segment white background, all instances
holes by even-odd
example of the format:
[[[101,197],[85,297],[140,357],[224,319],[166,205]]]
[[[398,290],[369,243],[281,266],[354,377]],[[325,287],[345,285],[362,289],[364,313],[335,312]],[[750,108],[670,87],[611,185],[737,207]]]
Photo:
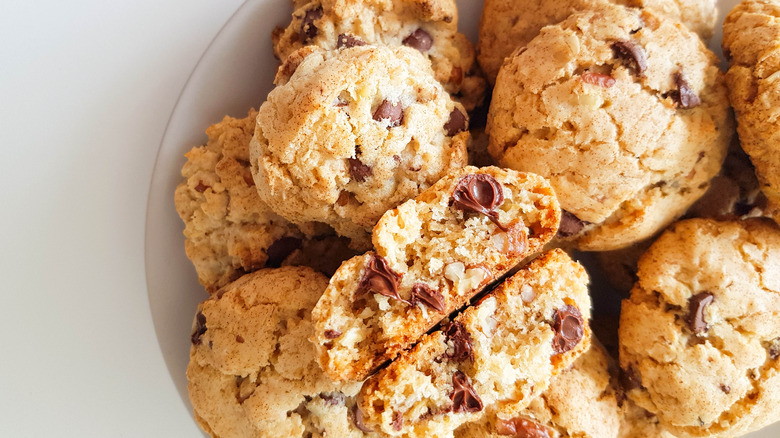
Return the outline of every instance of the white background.
[[[238,0],[24,1],[4,0],[0,4],[0,124],[0,291],[0,437],[201,437],[175,389],[159,349],[150,314],[144,272],[144,228],[147,194],[157,149],[174,104],[197,61],[224,22],[242,3]]]

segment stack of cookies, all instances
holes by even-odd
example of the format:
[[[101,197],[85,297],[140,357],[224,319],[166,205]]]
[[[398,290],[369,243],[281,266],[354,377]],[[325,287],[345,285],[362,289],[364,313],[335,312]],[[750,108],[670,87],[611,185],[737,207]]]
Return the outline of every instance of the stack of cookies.
[[[274,87],[260,107],[241,119],[227,117],[207,129],[208,142],[188,152],[174,203],[185,225],[185,249],[210,297],[197,306],[187,378],[196,422],[212,437],[658,437],[737,437],[780,420],[780,232],[780,128],[780,0],[745,0],[726,17],[723,49],[733,66],[725,75],[704,42],[713,34],[717,13],[714,0],[485,0],[477,48],[457,31],[458,13],[454,0],[294,0],[291,24],[272,33],[274,52],[280,60]],[[575,259],[593,260],[588,270]]]

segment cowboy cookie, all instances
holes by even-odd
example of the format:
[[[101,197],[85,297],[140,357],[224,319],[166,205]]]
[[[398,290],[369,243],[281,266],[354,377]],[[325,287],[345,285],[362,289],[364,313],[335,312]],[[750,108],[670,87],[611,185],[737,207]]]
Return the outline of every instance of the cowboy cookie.
[[[313,312],[315,327],[314,341],[321,366],[330,377],[337,380],[362,380],[385,361],[392,359],[445,317],[468,302],[471,297],[548,242],[555,235],[560,215],[555,195],[546,180],[536,175],[490,167],[482,168],[467,167],[452,172],[417,197],[384,214],[373,232],[374,251],[348,260],[339,268]]]

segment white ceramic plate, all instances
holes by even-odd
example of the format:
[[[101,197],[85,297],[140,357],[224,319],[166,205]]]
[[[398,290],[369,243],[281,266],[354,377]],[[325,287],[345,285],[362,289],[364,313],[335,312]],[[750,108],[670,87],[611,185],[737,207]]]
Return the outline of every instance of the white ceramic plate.
[[[272,53],[270,35],[274,26],[288,24],[291,11],[289,0],[249,0],[231,17],[204,53],[184,88],[169,121],[157,157],[148,200],[145,259],[149,300],[157,337],[169,371],[183,402],[190,410],[185,373],[188,359],[191,323],[198,302],[206,298],[207,294],[197,281],[197,275],[184,253],[183,225],[174,209],[173,196],[176,185],[181,181],[180,170],[185,160],[183,156],[191,147],[205,143],[205,128],[221,119],[226,114],[242,118],[250,107],[258,108],[271,88],[277,62]],[[475,42],[483,0],[458,0],[461,31]],[[771,438],[780,436],[780,424],[754,434],[750,438]],[[721,0],[721,17],[736,4],[739,0]],[[712,40],[712,48],[719,54],[720,34]]]

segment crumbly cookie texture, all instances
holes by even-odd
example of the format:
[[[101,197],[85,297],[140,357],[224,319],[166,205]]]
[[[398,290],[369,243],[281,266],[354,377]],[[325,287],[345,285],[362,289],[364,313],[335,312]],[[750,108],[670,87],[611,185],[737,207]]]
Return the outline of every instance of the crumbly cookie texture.
[[[600,10],[577,13],[561,23],[544,29],[532,42],[509,58],[498,76],[488,118],[489,150],[501,165],[546,176],[555,189],[564,212],[559,235],[579,250],[598,251],[618,249],[649,237],[678,217],[709,188],[709,180],[718,173],[734,129],[722,74],[717,66],[717,59],[694,33],[649,11],[616,6],[603,6]]]
[[[664,427],[677,436],[738,436],[760,428],[776,420],[780,412],[780,325],[777,316],[780,311],[780,228],[768,219],[749,219],[738,222],[721,222],[705,219],[692,219],[675,224],[657,240],[639,261],[638,280],[629,299],[623,302],[619,332],[620,342],[620,360],[628,396],[641,407],[656,415]]]
[[[276,76],[279,83],[259,110],[257,125],[250,149],[252,171],[260,198],[282,216],[294,223],[316,221],[330,224],[340,235],[350,238],[356,248],[369,249],[370,231],[384,212],[417,195],[452,169],[463,167],[467,163],[468,118],[462,105],[453,101],[432,75],[430,64],[417,50],[406,47],[357,46],[333,51],[308,47],[301,50],[309,53],[301,58],[296,54],[291,55],[290,76]]]
[[[276,29],[273,34],[274,52],[279,59],[284,60],[295,51],[307,45],[315,45],[329,50],[367,44],[395,47],[406,46],[417,50],[430,60],[435,77],[453,97],[470,110],[481,102],[486,90],[486,83],[475,61],[475,49],[465,36],[457,31],[458,15],[455,0],[317,0],[295,4],[291,22],[286,29]]]
[[[249,144],[254,132],[257,111],[251,109],[246,118],[238,119],[227,116],[220,122],[206,129],[208,140],[204,146],[195,147],[185,155],[187,160],[182,169],[182,175],[185,179],[176,189],[174,199],[177,212],[185,224],[185,252],[195,267],[200,283],[211,293],[245,273],[265,267],[278,267],[294,252],[301,249],[307,236],[326,232],[326,227],[305,223],[296,226],[274,213],[259,198],[249,168]]]
[[[437,331],[423,337],[413,349],[402,353],[400,357],[365,382],[358,396],[358,408],[367,427],[388,435],[412,437],[447,436],[462,424],[481,419],[487,408],[507,417],[518,415],[531,401],[548,387],[552,378],[567,368],[590,346],[588,277],[584,269],[561,250],[556,249],[539,257]]]
[[[608,357],[602,348],[595,341],[589,350],[577,359],[573,365],[551,380],[549,388],[529,404],[519,415],[502,417],[488,410],[478,422],[465,424],[456,430],[454,438],[497,438],[505,436],[515,437],[578,438],[618,438],[622,419],[621,413],[608,369],[610,362]]]
[[[263,269],[247,275],[221,289],[209,299],[200,304],[194,322],[190,360],[187,372],[189,393],[197,422],[211,436],[220,438],[342,436],[360,437],[365,434],[355,426],[351,409],[359,385],[342,385],[331,382],[321,371],[315,360],[314,351],[308,339],[312,332],[310,311],[327,285],[327,278],[307,267],[284,267],[275,269]]]
[[[717,0],[559,0],[554,2],[542,0],[485,0],[479,31],[478,60],[490,83],[494,83],[499,70],[505,59],[511,55],[517,48],[525,46],[537,35],[544,26],[556,24],[578,11],[597,10],[611,3],[642,8],[651,9],[659,15],[681,22],[703,38],[708,39],[712,36],[717,18]]]
[[[560,211],[554,194],[547,181],[537,175],[490,167],[482,168],[467,167],[452,172],[417,197],[384,214],[372,233],[375,250],[344,262],[332,278],[328,288],[313,311],[315,326],[314,342],[317,348],[320,363],[327,374],[338,380],[361,380],[385,361],[395,358],[400,351],[409,347],[427,331],[448,315],[468,302],[470,298],[553,238],[560,219]]]
[[[745,0],[734,8],[726,17],[723,28],[723,49],[732,62],[726,77],[731,101],[737,117],[739,135],[744,149],[752,160],[763,191],[769,202],[770,211],[776,222],[780,223],[780,77],[777,73],[780,69],[780,2],[769,0]]]

